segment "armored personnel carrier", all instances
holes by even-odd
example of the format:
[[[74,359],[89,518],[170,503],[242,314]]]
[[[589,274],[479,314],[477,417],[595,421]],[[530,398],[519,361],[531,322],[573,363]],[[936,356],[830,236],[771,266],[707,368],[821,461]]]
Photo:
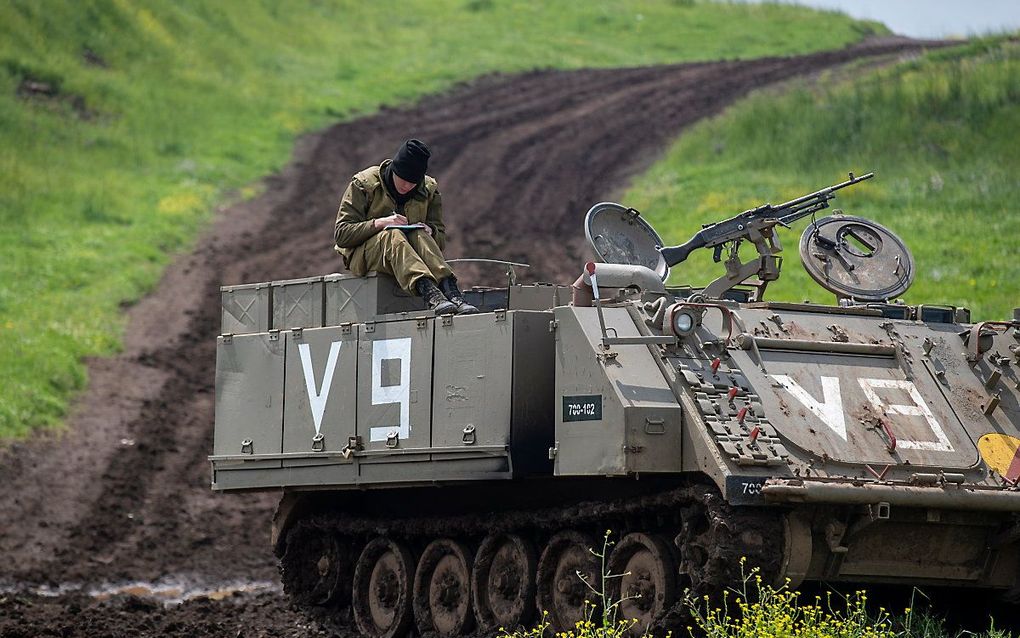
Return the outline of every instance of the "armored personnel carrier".
[[[1020,308],[1010,320],[971,323],[966,309],[943,305],[910,306],[895,302],[914,279],[914,263],[905,245],[890,231],[869,220],[838,214],[816,218],[840,189],[872,176],[851,179],[778,206],[765,205],[704,228],[684,245],[667,248],[637,211],[609,202],[592,207],[584,224],[595,257],[572,285],[518,284],[511,264],[506,285],[469,291],[481,314],[435,317],[385,275],[331,276],[223,287],[222,335],[218,336],[213,490],[283,490],[271,533],[286,593],[321,621],[378,638],[416,634],[452,636],[530,625],[542,610],[555,630],[581,619],[590,590],[601,569],[589,551],[609,529],[618,541],[608,557],[611,595],[639,631],[659,632],[679,622],[683,589],[709,594],[739,577],[741,556],[775,579],[974,586],[1016,597],[1020,589]],[[837,296],[836,305],[769,302],[763,293],[780,272],[778,227],[812,214],[800,243],[801,258],[814,279]],[[713,248],[726,273],[703,288],[665,286],[668,272],[697,248]],[[741,243],[757,252],[747,263],[740,259]]]

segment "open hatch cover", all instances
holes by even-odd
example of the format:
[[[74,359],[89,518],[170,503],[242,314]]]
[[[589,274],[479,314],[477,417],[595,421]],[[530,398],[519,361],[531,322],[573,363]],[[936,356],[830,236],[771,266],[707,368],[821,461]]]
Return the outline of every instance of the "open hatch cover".
[[[815,221],[805,229],[800,242],[800,254],[804,268],[815,281],[841,299],[871,302],[883,302],[901,296],[911,285],[915,272],[915,263],[909,250],[899,237],[883,226],[871,220],[853,216],[833,215]]]
[[[585,234],[597,260],[606,263],[644,266],[652,270],[665,282],[670,270],[658,249],[663,245],[661,239],[654,229],[642,218],[637,210],[613,202],[603,202],[595,205],[588,212],[585,219]]]

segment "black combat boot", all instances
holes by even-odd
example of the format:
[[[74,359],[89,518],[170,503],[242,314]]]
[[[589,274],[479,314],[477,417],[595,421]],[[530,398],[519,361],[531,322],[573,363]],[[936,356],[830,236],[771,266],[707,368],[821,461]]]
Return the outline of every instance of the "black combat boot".
[[[415,283],[415,287],[419,295],[424,301],[427,309],[433,311],[438,315],[455,314],[459,309],[455,304],[448,301],[432,279],[428,277],[421,277]]]
[[[462,294],[457,285],[455,277],[451,276],[445,278],[439,282],[440,289],[447,299],[454,304],[457,314],[475,314],[479,312],[478,308],[470,304],[465,301]]]

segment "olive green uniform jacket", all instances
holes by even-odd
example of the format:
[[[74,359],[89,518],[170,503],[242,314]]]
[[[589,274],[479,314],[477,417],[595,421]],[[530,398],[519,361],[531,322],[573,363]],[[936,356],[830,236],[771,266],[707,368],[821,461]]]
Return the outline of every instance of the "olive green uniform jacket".
[[[363,275],[372,270],[392,274],[406,290],[413,292],[414,281],[426,274],[437,281],[452,274],[441,253],[445,245],[445,226],[442,220],[442,203],[436,180],[427,175],[416,189],[411,199],[400,206],[383,184],[382,172],[391,160],[386,160],[381,165],[368,168],[358,173],[353,177],[342,198],[336,218],[334,237],[336,250],[343,256],[345,265],[356,275]],[[389,216],[395,212],[405,215],[409,224],[424,223],[432,229],[431,237],[424,231],[405,232],[394,230],[376,231],[371,220]]]

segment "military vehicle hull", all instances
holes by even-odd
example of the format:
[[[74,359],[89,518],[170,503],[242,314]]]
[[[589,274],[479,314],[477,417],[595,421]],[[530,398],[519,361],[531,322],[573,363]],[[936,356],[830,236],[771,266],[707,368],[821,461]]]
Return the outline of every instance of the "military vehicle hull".
[[[543,610],[555,629],[573,625],[592,596],[576,572],[598,577],[589,547],[599,547],[605,529],[618,541],[609,558],[612,569],[629,572],[614,593],[630,598],[621,612],[655,631],[675,627],[683,617],[679,594],[685,588],[709,594],[741,575],[741,556],[774,579],[968,585],[1015,594],[1019,569],[1020,390],[1018,321],[972,325],[957,308],[873,304],[848,307],[698,299],[694,291],[649,285],[646,275],[606,269],[599,303],[565,286],[519,285],[470,292],[482,314],[442,318],[417,309],[386,277],[330,277],[224,289],[224,334],[219,337],[213,487],[220,490],[284,489],[272,532],[286,592],[320,619],[379,637],[433,632],[449,636],[532,623]],[[683,312],[692,316],[689,328],[674,321]]]

